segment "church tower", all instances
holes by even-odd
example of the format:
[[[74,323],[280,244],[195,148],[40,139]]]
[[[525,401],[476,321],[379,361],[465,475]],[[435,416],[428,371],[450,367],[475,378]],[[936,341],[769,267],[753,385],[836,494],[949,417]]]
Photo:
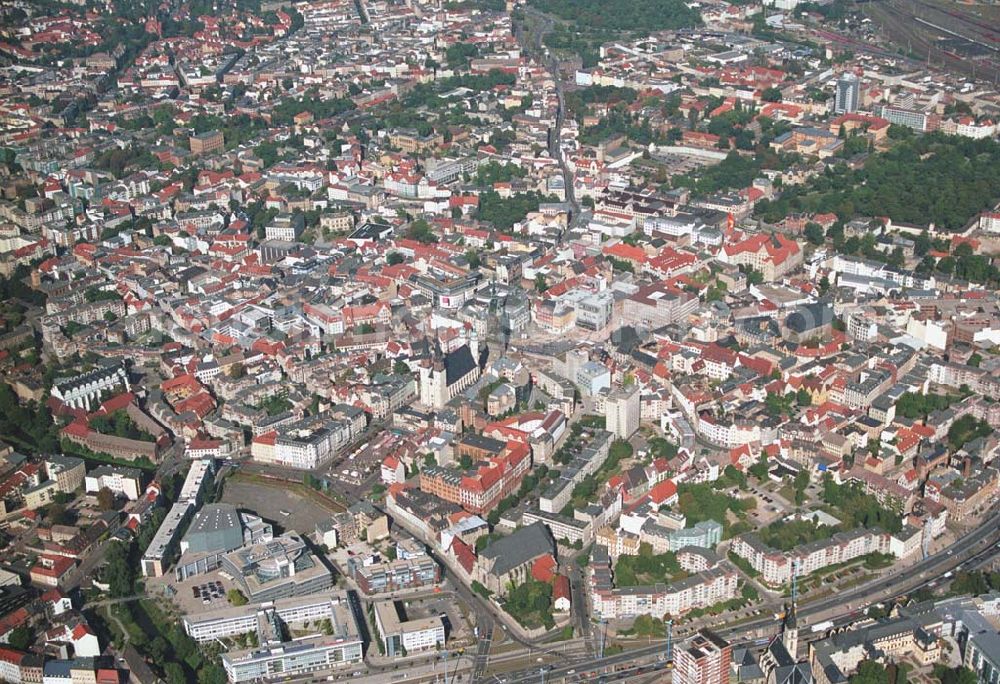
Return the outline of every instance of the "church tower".
[[[786,612],[783,624],[782,635],[782,642],[791,657],[797,660],[798,638],[798,629],[795,604],[794,599]]]
[[[424,361],[420,368],[420,377],[419,398],[421,403],[429,407],[439,409],[444,407],[448,401],[447,390],[447,373],[442,352],[439,344],[436,344],[434,354],[432,359]]]
[[[480,346],[478,332],[474,329],[472,329],[469,334],[468,342],[472,358],[478,367],[480,360]]]
[[[791,601],[789,607],[786,611],[782,631],[782,641],[786,649],[793,659],[797,659],[798,637],[798,629],[796,612],[797,590],[797,577],[799,569],[798,560],[794,560],[792,565],[791,590]]]

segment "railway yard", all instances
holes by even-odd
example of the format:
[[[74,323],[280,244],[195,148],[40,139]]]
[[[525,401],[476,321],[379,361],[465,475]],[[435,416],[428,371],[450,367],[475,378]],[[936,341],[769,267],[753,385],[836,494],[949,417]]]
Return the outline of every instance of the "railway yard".
[[[941,0],[888,0],[866,3],[862,6],[864,14],[877,26],[883,38],[893,43],[895,48],[910,58],[918,59],[932,66],[944,67],[972,77],[998,82],[1000,78],[1000,6],[966,4]]]

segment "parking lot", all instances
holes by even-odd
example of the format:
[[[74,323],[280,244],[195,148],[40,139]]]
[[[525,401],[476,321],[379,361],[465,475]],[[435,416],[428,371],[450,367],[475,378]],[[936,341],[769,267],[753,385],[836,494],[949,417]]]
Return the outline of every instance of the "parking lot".
[[[330,517],[335,511],[328,502],[303,491],[304,486],[289,485],[278,482],[263,482],[237,475],[226,480],[222,501],[256,513],[283,530],[293,530],[303,535],[311,535],[314,531],[317,523]]]
[[[169,597],[181,614],[196,614],[221,609],[230,606],[227,596],[228,590],[240,587],[227,576],[217,570],[212,572],[196,576],[182,582],[177,582],[172,572],[161,578],[147,578],[147,592],[151,595],[161,595]]]
[[[218,607],[223,604],[227,604],[226,593],[221,581],[215,580],[196,584],[191,588],[192,598],[196,601],[200,600],[205,607]]]
[[[441,592],[442,594],[432,597],[413,599],[407,599],[405,596],[396,600],[401,605],[408,619],[412,620],[435,616],[444,616],[442,620],[444,624],[448,641],[453,647],[462,644],[471,644],[472,634],[467,622],[458,605],[453,594]]]

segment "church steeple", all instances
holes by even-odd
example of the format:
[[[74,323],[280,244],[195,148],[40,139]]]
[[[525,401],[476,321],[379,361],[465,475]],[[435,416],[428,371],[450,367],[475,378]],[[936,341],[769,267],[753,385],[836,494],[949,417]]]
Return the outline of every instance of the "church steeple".
[[[785,612],[782,628],[782,642],[793,659],[796,659],[798,644],[798,629],[796,611],[797,577],[798,565],[797,562],[793,564],[792,573],[792,582],[791,601]]]

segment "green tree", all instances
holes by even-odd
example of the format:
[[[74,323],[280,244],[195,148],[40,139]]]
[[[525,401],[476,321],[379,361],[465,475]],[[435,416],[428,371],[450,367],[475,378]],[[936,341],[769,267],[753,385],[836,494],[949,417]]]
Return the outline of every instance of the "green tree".
[[[129,560],[127,547],[123,543],[112,541],[109,545],[108,551],[105,557],[104,578],[109,586],[109,593],[114,598],[129,596],[133,594],[134,576],[133,564]]]
[[[523,178],[527,175],[525,170],[513,164],[500,164],[496,162],[489,162],[478,167],[475,177],[476,186],[487,188],[492,187],[495,183],[506,182],[510,182],[517,179]]]
[[[805,227],[803,234],[806,239],[811,243],[818,246],[823,244],[826,237],[824,232],[822,226],[813,222],[809,222]]]
[[[934,667],[934,674],[942,684],[976,684],[978,680],[976,673],[969,669],[964,667],[948,668],[940,664]]]
[[[699,25],[701,21],[699,13],[678,0],[538,0],[535,6],[542,12],[553,14],[577,27],[601,31],[649,31],[670,30]]]
[[[423,219],[417,219],[411,223],[406,232],[406,237],[426,244],[434,243],[438,241],[438,237],[434,232],[429,223]]]
[[[207,664],[198,671],[198,680],[199,684],[227,684],[228,678],[224,669],[216,663],[212,662]]]
[[[187,678],[184,669],[180,664],[173,662],[167,662],[163,669],[165,678],[168,684],[187,684]]]
[[[757,462],[748,468],[748,470],[757,480],[762,481],[768,477],[769,467],[768,461],[765,455],[761,454],[758,458]]]
[[[670,459],[677,455],[678,451],[678,447],[664,438],[657,436],[648,440],[647,445],[651,454],[655,458],[661,458]]]
[[[537,211],[541,202],[547,200],[545,196],[537,192],[517,193],[507,198],[501,197],[496,191],[489,190],[480,194],[479,199],[478,219],[492,224],[501,231],[509,231],[515,224],[524,220],[528,213]]]
[[[948,434],[948,442],[953,451],[959,450],[968,442],[976,438],[989,436],[992,432],[992,428],[984,421],[977,419],[969,413],[954,422],[949,429]]]
[[[798,507],[805,503],[805,493],[810,481],[809,473],[804,470],[797,473],[794,479],[795,503]]]
[[[12,630],[8,636],[7,642],[13,649],[21,651],[27,651],[35,641],[35,635],[32,629],[26,625],[19,625]]]
[[[100,511],[109,511],[114,508],[115,496],[113,492],[108,487],[102,487],[97,494],[97,500]]]
[[[168,656],[170,650],[170,646],[166,639],[161,635],[157,635],[145,645],[145,651],[155,663],[159,663],[164,662]]]
[[[54,502],[48,506],[46,513],[46,518],[52,525],[63,525],[68,524],[71,520],[68,512],[64,504],[58,502]]]
[[[849,678],[849,684],[890,684],[886,667],[877,661],[867,660],[860,664],[856,673]]]

